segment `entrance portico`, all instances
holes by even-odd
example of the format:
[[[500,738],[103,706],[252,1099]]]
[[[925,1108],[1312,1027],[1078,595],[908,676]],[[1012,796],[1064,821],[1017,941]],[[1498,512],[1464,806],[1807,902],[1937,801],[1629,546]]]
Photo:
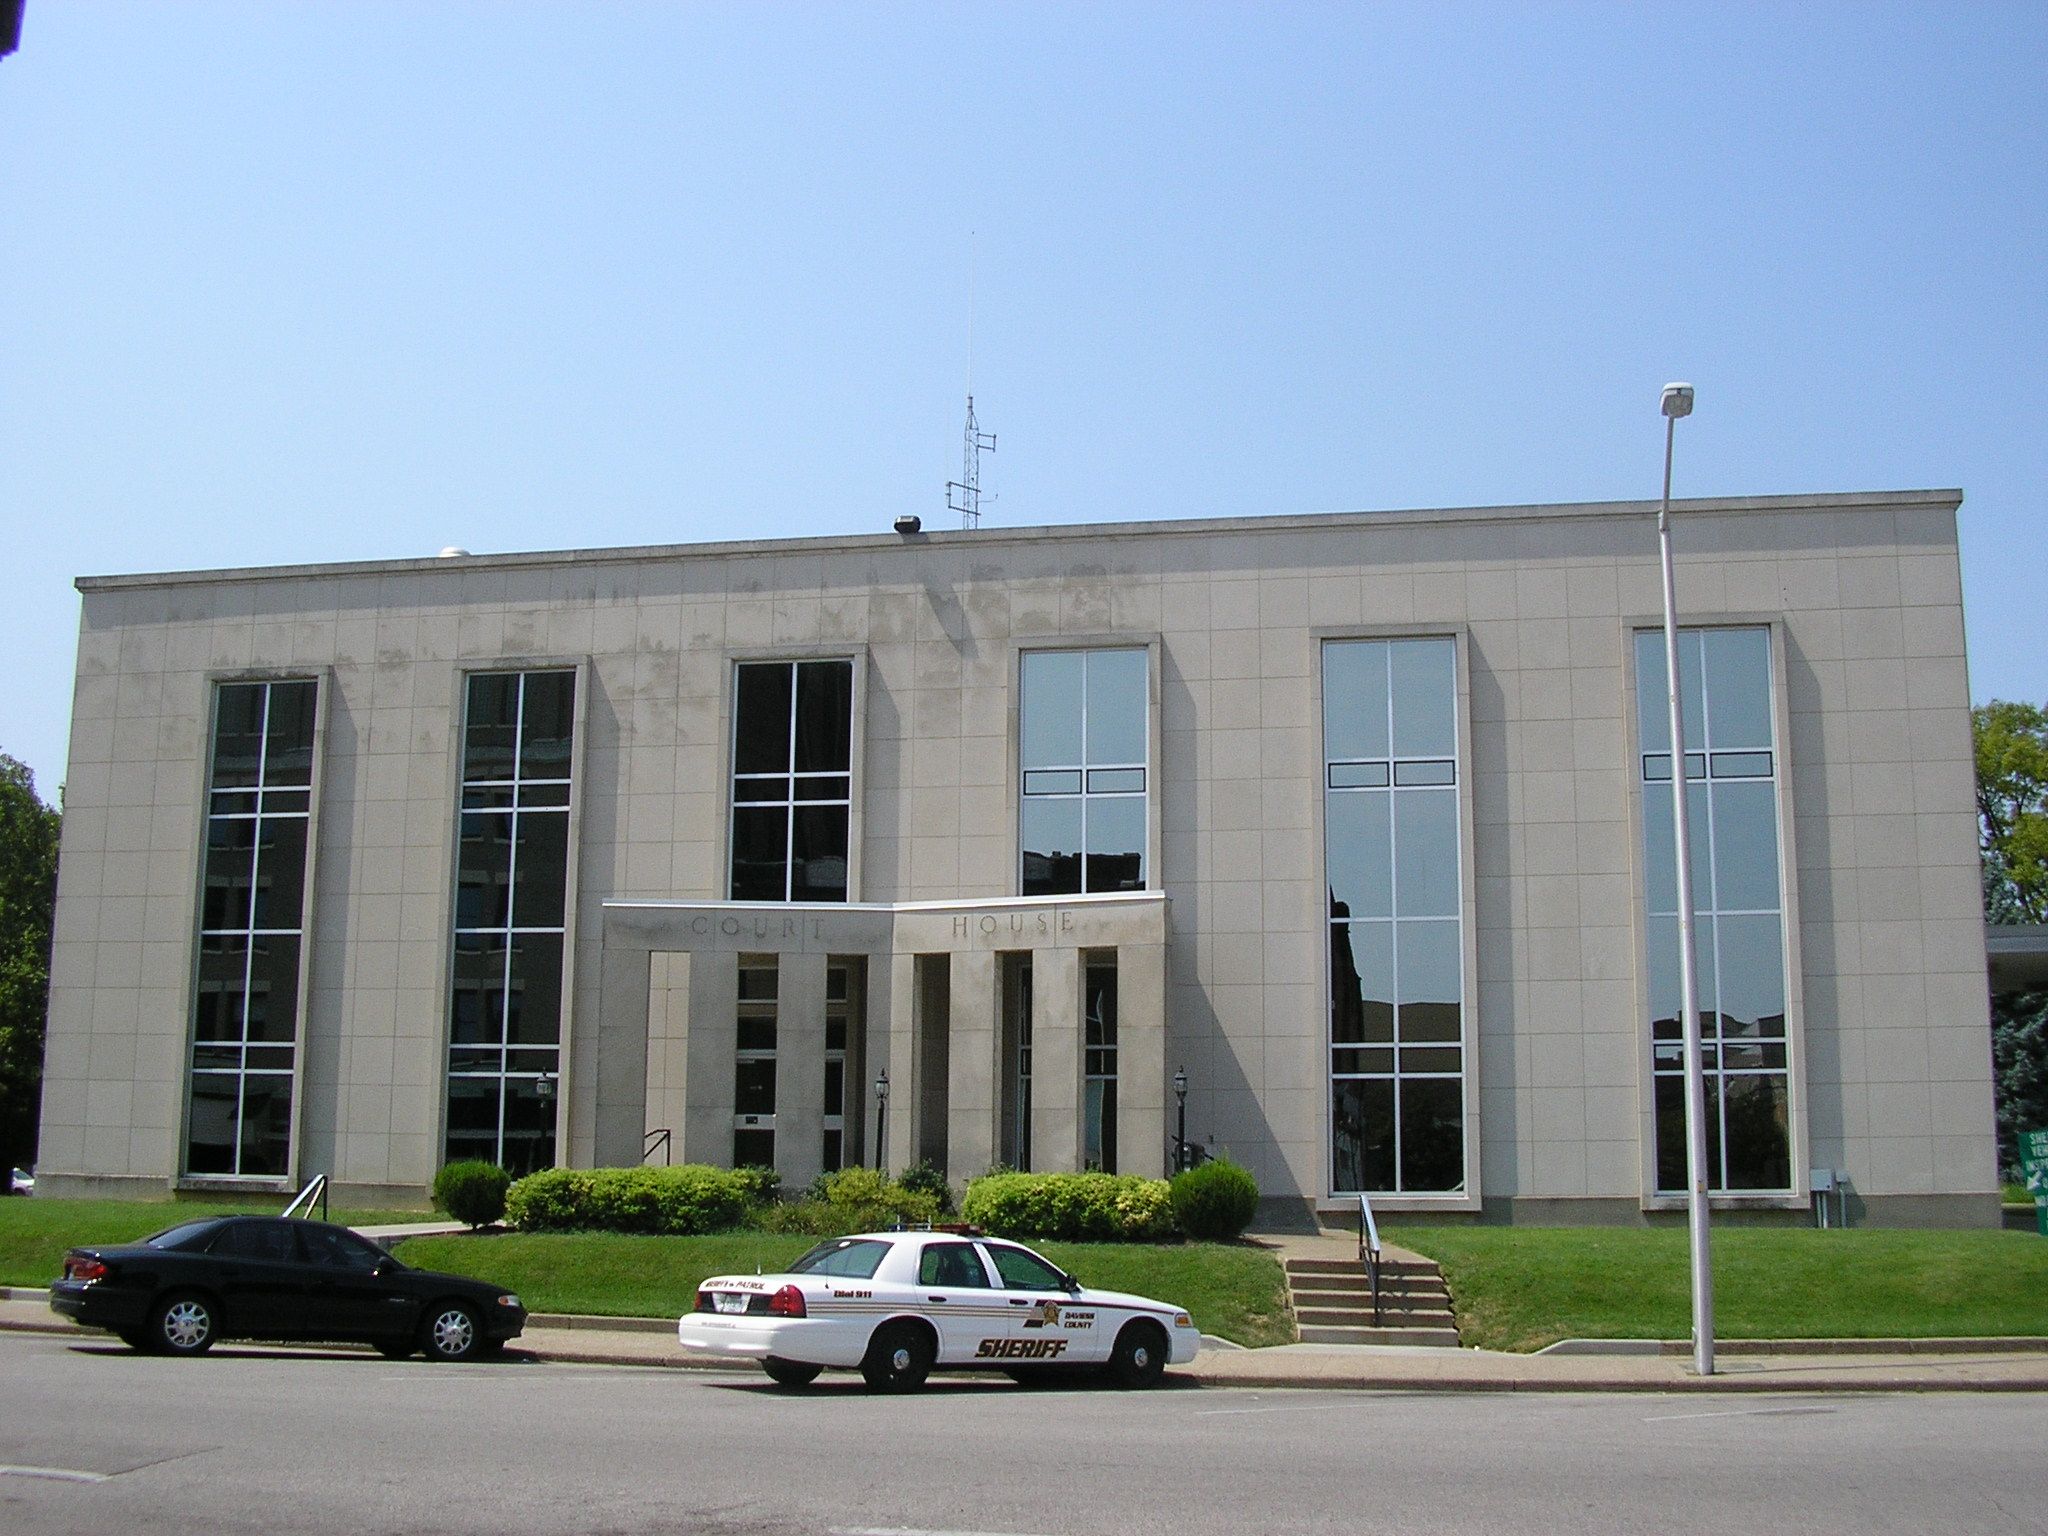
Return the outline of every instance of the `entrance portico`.
[[[604,907],[596,1140],[598,1165],[637,1164],[646,1134],[669,1128],[685,1161],[721,1164],[758,1159],[735,1152],[770,1147],[787,1186],[804,1185],[832,1160],[901,1169],[927,1157],[959,1183],[1000,1162],[1059,1172],[1103,1163],[1120,1172],[1158,1176],[1166,1172],[1165,895],[1140,893],[890,905],[608,901]],[[890,1081],[885,1148],[876,1148],[872,1081],[885,1069]]]

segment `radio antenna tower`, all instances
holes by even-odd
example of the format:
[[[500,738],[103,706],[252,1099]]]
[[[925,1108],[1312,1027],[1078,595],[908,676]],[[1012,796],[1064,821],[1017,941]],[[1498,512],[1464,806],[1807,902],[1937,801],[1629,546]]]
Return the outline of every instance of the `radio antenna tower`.
[[[966,396],[966,413],[963,437],[963,471],[961,480],[947,482],[948,508],[961,514],[963,529],[974,529],[980,526],[983,495],[980,486],[980,455],[983,450],[993,452],[996,447],[996,435],[979,431],[972,392]],[[992,501],[997,498],[991,494],[987,499]]]
[[[947,508],[962,515],[962,529],[977,529],[980,525],[983,496],[980,484],[980,455],[984,450],[992,452],[996,450],[996,434],[980,432],[975,411],[972,387],[975,269],[977,264],[970,254],[970,300],[968,334],[965,425],[963,435],[962,480],[947,482]],[[991,494],[987,499],[993,501],[998,498]]]

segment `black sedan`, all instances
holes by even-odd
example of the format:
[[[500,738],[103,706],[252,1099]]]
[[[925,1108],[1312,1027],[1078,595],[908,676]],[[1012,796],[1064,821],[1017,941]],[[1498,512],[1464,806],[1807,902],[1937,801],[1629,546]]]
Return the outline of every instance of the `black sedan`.
[[[345,1227],[297,1219],[227,1216],[185,1222],[133,1245],[73,1248],[65,1256],[63,1276],[50,1286],[50,1307],[81,1324],[111,1330],[136,1349],[196,1356],[220,1338],[370,1343],[392,1359],[420,1350],[431,1360],[458,1361],[497,1351],[522,1331],[527,1314],[517,1296],[477,1280],[411,1268]]]

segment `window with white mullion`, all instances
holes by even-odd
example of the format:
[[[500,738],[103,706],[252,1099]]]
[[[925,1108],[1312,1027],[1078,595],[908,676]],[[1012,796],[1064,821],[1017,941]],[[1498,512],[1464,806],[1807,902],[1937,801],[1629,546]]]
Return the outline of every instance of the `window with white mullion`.
[[[1028,651],[1020,659],[1019,744],[1019,890],[1027,896],[1147,889],[1150,724],[1148,653],[1139,648],[1081,651]]]
[[[447,1158],[481,1158],[522,1174],[554,1163],[567,893],[575,680],[572,670],[474,674],[466,680],[448,1072]]]
[[[289,1174],[291,1107],[295,1091],[299,1011],[298,986],[310,849],[310,807],[317,684],[308,678],[217,685],[210,748],[184,1166],[194,1175],[277,1178]]]
[[[1434,637],[1409,640],[1332,640],[1323,644],[1325,864],[1329,903],[1331,1190],[1338,1193],[1451,1193],[1464,1188],[1462,868],[1454,641]]]
[[[1791,1091],[1777,797],[1778,767],[1769,630],[1759,626],[1683,629],[1679,636],[1682,708],[1685,720],[1701,1053],[1707,1098],[1709,1184],[1718,1192],[1784,1194],[1791,1189],[1789,1117]],[[1648,983],[1657,1141],[1656,1185],[1676,1194],[1686,1187],[1676,885],[1665,651],[1661,631],[1638,632],[1636,654]]]
[[[851,827],[852,661],[845,659],[735,663],[729,819],[729,894],[733,900],[782,901],[847,901]]]

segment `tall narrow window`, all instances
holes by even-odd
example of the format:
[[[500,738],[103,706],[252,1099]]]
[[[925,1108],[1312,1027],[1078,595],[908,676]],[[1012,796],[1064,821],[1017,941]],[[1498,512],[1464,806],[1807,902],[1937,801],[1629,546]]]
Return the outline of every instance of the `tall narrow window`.
[[[1029,651],[1022,656],[1020,718],[1020,890],[1026,896],[1145,890],[1149,751],[1148,656],[1142,649],[1089,651]]]
[[[190,1174],[276,1178],[290,1174],[290,1123],[295,1074],[317,684],[310,680],[224,684],[217,689],[211,756],[185,1166]]]
[[[736,1017],[733,1166],[773,1167],[775,1159],[779,971],[775,955],[742,955],[739,960]]]
[[[732,778],[731,899],[782,902],[843,902],[848,899],[853,665],[847,660],[742,663],[736,667]]]
[[[554,1165],[556,1150],[556,1089],[559,1073],[575,690],[573,671],[474,674],[467,679],[451,1001],[447,1157],[491,1160],[517,1176]]]
[[[825,1055],[823,1090],[823,1130],[822,1171],[838,1172],[844,1165],[849,1092],[848,1055],[849,1038],[856,1035],[858,1010],[856,977],[860,974],[860,962],[839,960],[829,963],[826,976]]]
[[[1084,983],[1085,1025],[1084,1052],[1084,1168],[1114,1173],[1117,1169],[1118,1065],[1117,968],[1113,955],[1086,964]]]
[[[1465,1187],[1461,839],[1454,642],[1446,637],[1387,641],[1331,641],[1323,647],[1326,867],[1329,908],[1329,943],[1332,1188],[1338,1192],[1449,1193]]]
[[[1764,627],[1681,630],[1679,650],[1699,1001],[1710,1187],[1718,1191],[1786,1193],[1791,1186],[1786,986],[1770,634]],[[1641,631],[1636,642],[1648,976],[1656,1115],[1658,1191],[1676,1193],[1687,1188],[1675,840],[1664,640],[1661,631]]]

